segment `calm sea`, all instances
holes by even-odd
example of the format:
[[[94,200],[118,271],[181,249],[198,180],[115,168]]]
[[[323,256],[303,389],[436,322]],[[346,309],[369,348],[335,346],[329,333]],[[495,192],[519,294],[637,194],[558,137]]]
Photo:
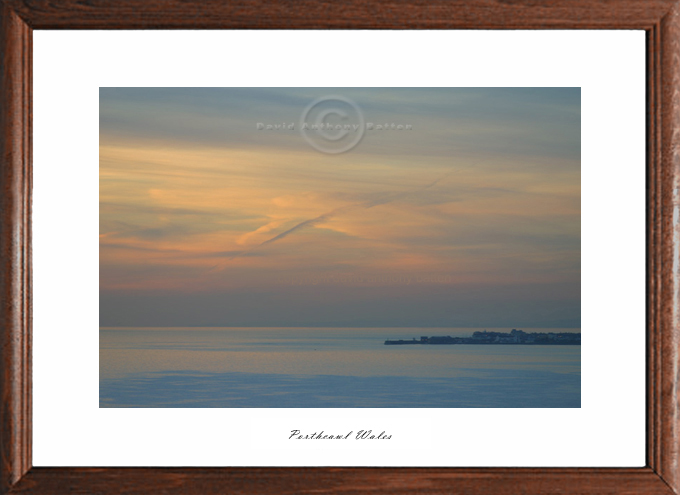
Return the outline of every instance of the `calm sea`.
[[[581,403],[580,346],[440,345],[384,346],[385,339],[407,339],[436,335],[469,336],[477,329],[361,328],[100,328],[100,407],[246,407],[254,408],[343,407],[504,408],[579,408]],[[576,329],[523,329],[527,331],[580,331]],[[508,332],[509,328],[488,330]]]

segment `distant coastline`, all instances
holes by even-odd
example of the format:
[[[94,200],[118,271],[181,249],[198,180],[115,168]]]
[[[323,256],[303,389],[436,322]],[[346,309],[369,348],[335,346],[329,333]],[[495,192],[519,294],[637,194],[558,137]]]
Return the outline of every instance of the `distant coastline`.
[[[431,336],[433,337],[421,336],[419,340],[414,339],[410,340],[385,340],[384,345],[454,345],[458,344],[477,345],[581,345],[581,333],[575,333],[565,332],[559,333],[547,332],[538,332],[530,333],[515,329],[507,333],[499,332],[475,331],[471,337]]]

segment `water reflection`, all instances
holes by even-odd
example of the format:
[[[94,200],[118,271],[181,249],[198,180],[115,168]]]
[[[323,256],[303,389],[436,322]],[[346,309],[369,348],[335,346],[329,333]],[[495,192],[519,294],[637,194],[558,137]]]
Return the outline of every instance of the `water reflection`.
[[[385,346],[381,343],[388,337],[408,337],[430,334],[432,330],[410,329],[376,329],[370,332],[354,329],[216,329],[210,330],[184,329],[162,330],[100,330],[100,407],[580,407],[580,346]]]

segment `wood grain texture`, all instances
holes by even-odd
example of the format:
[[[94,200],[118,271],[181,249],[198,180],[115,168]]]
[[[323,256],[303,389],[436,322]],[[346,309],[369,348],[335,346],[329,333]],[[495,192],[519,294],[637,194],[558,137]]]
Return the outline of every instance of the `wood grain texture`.
[[[659,132],[652,132],[653,129],[662,129],[662,80],[657,76],[661,74],[661,34],[659,26],[647,33],[647,102],[648,107],[647,118],[648,135],[647,140],[647,210],[646,214],[647,230],[647,335],[647,464],[657,470],[661,463],[661,450],[659,442],[660,438],[658,428],[663,419],[661,405],[657,399],[661,396],[663,374],[661,356],[661,329],[664,312],[662,292],[664,288],[661,272],[663,266],[662,219],[663,206],[661,199],[662,177],[661,156],[661,136]]]
[[[5,489],[20,479],[31,466],[31,396],[30,319],[32,314],[30,304],[30,224],[31,174],[30,112],[31,56],[31,30],[13,13],[0,4],[2,8],[0,22],[0,156],[2,160],[0,167],[0,340],[2,352],[2,365],[0,369],[0,391],[3,406],[0,410],[0,433],[2,437],[0,445],[0,489]]]
[[[680,3],[676,3],[660,22],[661,36],[660,52],[661,56],[661,139],[659,195],[661,203],[658,225],[661,234],[660,243],[660,266],[658,271],[662,288],[660,296],[660,321],[658,349],[659,357],[658,376],[660,396],[653,399],[659,408],[656,436],[659,440],[657,456],[658,460],[657,471],[675,490],[680,490],[680,430],[679,380],[680,318]]]
[[[390,0],[333,2],[327,1],[199,0],[0,0],[0,350],[3,359],[0,368],[0,493],[49,494],[225,494],[444,494],[680,494],[680,395],[678,390],[680,329],[680,0]],[[547,29],[644,29],[647,33],[648,154],[647,163],[647,331],[648,341],[647,406],[647,467],[639,469],[589,469],[269,468],[182,469],[112,468],[31,468],[31,310],[30,287],[31,109],[31,29],[95,29],[243,29],[248,28],[501,29],[524,28]]]
[[[8,4],[34,29],[311,29],[514,29],[518,28],[583,29],[607,29],[614,25],[618,28],[644,29],[652,27],[667,12],[672,1],[662,0],[407,0],[338,1],[325,0],[211,0],[197,1],[175,0],[127,0],[118,2],[105,0],[7,0]]]
[[[671,492],[666,484],[650,469],[629,470],[563,469],[542,470],[532,469],[486,469],[308,468],[151,469],[139,468],[115,469],[92,469],[78,468],[65,470],[44,468],[34,468],[11,492],[21,494],[62,494],[82,495],[98,493],[139,495],[154,494],[199,494],[204,495],[232,493],[266,495],[340,494],[352,495],[365,493],[399,495],[423,494],[509,495],[540,494],[544,495],[574,493],[582,495],[667,495]]]

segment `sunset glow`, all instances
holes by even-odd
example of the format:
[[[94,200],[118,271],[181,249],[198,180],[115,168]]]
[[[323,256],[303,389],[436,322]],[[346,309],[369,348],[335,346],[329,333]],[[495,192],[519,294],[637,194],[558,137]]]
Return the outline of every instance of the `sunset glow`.
[[[509,325],[580,327],[580,90],[569,88],[450,89],[176,88],[101,88],[100,101],[100,325],[331,326],[446,326]],[[330,156],[312,149],[296,131],[258,131],[257,122],[293,122],[314,97],[338,93],[358,102],[368,122],[399,122],[414,125],[411,131],[369,131],[353,150]]]

